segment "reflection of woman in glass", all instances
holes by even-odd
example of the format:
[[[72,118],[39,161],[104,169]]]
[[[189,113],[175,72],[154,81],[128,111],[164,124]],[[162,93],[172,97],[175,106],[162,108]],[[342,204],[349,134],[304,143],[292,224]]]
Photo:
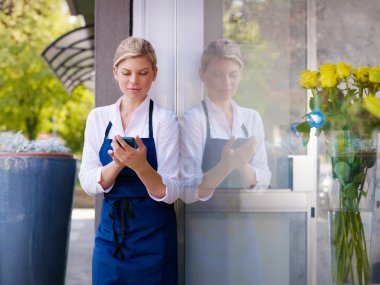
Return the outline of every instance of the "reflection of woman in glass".
[[[199,199],[205,201],[210,199],[216,189],[248,189],[264,189],[268,187],[271,175],[267,163],[263,126],[261,118],[257,111],[238,106],[232,99],[236,92],[242,76],[242,70],[244,66],[242,54],[238,45],[226,39],[219,39],[209,44],[203,52],[199,74],[207,93],[201,104],[185,113],[183,126],[181,150],[183,162],[183,177],[203,178],[199,179],[198,192]],[[192,280],[193,284],[262,284],[260,265],[256,243],[256,236],[252,223],[252,213],[207,213],[187,224],[194,240],[194,251],[190,254],[199,255],[200,264],[196,269],[203,268],[206,277],[202,277],[202,272],[196,273],[196,280]],[[236,192],[236,201],[238,201],[239,192]]]
[[[207,201],[215,188],[262,189],[269,185],[270,173],[267,163],[267,158],[264,140],[264,132],[261,118],[257,111],[238,106],[232,99],[236,92],[242,75],[242,70],[244,66],[242,54],[238,45],[226,39],[219,39],[209,44],[202,54],[201,65],[199,73],[205,87],[207,95],[200,106],[196,107],[185,113],[184,120],[182,151],[184,162],[183,172],[185,177],[198,177],[212,169],[215,174],[215,167],[220,169],[220,176],[214,175],[215,179],[214,183],[204,181],[198,188],[200,198]]]

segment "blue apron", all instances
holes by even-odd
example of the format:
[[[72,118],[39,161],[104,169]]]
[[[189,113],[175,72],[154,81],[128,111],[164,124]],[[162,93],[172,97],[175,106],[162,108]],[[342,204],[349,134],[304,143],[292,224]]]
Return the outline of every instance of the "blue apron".
[[[205,144],[202,161],[202,169],[203,173],[207,172],[207,171],[216,166],[221,159],[222,152],[224,145],[229,141],[225,139],[215,138],[211,138],[210,127],[210,122],[207,107],[205,101],[202,101],[202,104],[206,119],[206,139]],[[227,176],[217,188],[235,189],[239,189],[243,188],[241,176],[238,170],[234,170]],[[244,124],[242,124],[242,129],[245,134],[246,138],[237,138],[235,143],[233,147],[236,147],[247,141],[248,137],[248,132]]]
[[[124,284],[133,285],[172,285],[177,284],[177,239],[176,218],[173,204],[155,201],[150,198],[144,185],[132,169],[125,167],[118,176],[112,189],[109,193],[105,192],[100,217],[100,223],[96,233],[93,257],[93,268],[92,281],[93,285],[120,285]],[[157,159],[152,126],[153,101],[150,101],[149,112],[149,138],[141,138],[147,149],[147,160],[153,168],[157,171]],[[98,153],[103,166],[113,161],[106,151],[112,149],[111,145],[112,139],[107,139],[112,123],[110,122],[106,128],[103,145]]]

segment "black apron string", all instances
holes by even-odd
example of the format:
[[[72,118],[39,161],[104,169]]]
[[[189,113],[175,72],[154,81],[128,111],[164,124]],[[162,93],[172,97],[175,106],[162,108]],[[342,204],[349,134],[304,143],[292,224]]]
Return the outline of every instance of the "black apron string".
[[[154,103],[153,100],[150,99],[149,110],[149,138],[153,138],[153,128],[152,119]],[[110,130],[112,126],[112,124],[110,121],[106,129],[105,134],[105,138],[107,138]]]
[[[248,139],[249,134],[248,133],[247,127],[246,129],[244,122],[242,125],[242,129],[245,134],[245,135]]]
[[[206,137],[207,139],[211,138],[210,131],[210,123],[209,119],[208,112],[206,104],[204,100],[202,100],[202,104],[206,119],[206,129],[207,129],[206,133]]]
[[[112,207],[109,212],[109,216],[112,221],[113,232],[116,245],[116,248],[114,253],[113,256],[116,257],[120,254],[121,259],[125,261],[125,256],[122,250],[122,246],[125,236],[125,215],[127,214],[130,218],[134,218],[135,214],[133,210],[132,206],[129,200],[129,198],[123,197],[125,198],[121,198],[118,200],[114,201]],[[118,210],[120,214],[121,232],[121,239],[119,242],[119,238],[116,229],[116,222],[118,215]]]
[[[150,98],[149,113],[149,138],[153,138],[153,130],[152,121],[153,109],[153,105],[154,105],[152,100]]]
[[[107,138],[110,130],[112,126],[112,124],[110,121],[106,129],[105,134],[105,138]]]

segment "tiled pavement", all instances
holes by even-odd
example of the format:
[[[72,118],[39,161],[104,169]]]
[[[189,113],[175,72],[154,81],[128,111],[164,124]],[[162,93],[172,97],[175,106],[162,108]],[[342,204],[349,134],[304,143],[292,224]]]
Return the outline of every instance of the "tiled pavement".
[[[74,208],[72,213],[71,228],[69,247],[67,264],[65,285],[91,285],[91,267],[92,253],[94,241],[94,225],[95,209],[76,209]]]

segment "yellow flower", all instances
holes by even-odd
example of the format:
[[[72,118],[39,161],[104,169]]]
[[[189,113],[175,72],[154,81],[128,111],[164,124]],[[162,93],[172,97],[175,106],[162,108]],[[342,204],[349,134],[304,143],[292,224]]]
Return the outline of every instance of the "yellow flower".
[[[318,85],[318,72],[316,71],[305,70],[300,73],[300,75],[299,84],[303,87],[308,89],[311,88],[316,88]]]
[[[320,78],[321,86],[324,88],[328,88],[335,87],[338,83],[336,69],[336,65],[334,64],[325,64],[320,66]]]
[[[325,64],[321,65],[319,69],[321,73],[331,73],[329,72],[335,73],[336,71],[336,65],[334,64]]]
[[[353,69],[354,79],[357,82],[363,83],[367,83],[368,81],[368,68],[364,66],[360,66],[356,69]]]
[[[338,77],[340,79],[344,79],[351,75],[351,66],[353,65],[347,65],[346,63],[342,62],[341,62],[336,65],[337,78]]]
[[[363,103],[363,107],[369,111],[369,112],[375,116],[380,119],[380,98],[376,98],[376,97],[372,95],[368,95],[370,96],[365,97]]]
[[[336,73],[335,73],[329,72],[331,73],[327,73],[321,74],[321,79],[320,77],[321,82],[321,86],[324,88],[329,88],[337,86],[337,82],[338,84]]]
[[[371,67],[369,70],[369,81],[375,83],[380,83],[380,67]]]

